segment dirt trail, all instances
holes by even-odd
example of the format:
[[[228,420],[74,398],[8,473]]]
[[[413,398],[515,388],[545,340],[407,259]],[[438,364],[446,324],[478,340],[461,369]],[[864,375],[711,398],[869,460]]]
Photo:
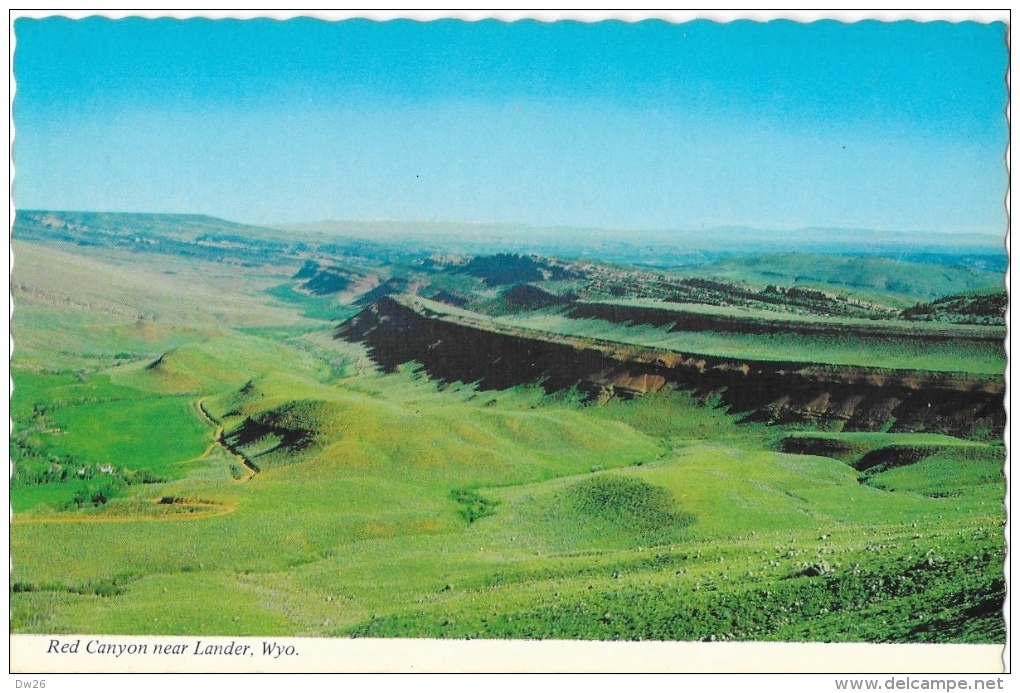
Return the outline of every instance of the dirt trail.
[[[234,480],[238,482],[246,482],[260,472],[259,468],[241,452],[225,441],[223,425],[206,410],[203,398],[196,401],[196,408],[203,418],[215,427],[212,441],[199,459],[207,457],[217,445],[222,447],[239,462],[245,474],[241,477]]]
[[[178,507],[185,507],[189,511],[162,514],[158,515],[146,515],[142,514],[130,515],[99,514],[95,515],[62,514],[27,516],[16,516],[11,519],[11,524],[66,523],[113,522],[136,522],[190,520],[205,519],[228,514],[236,510],[236,505],[197,500],[188,500],[174,505]],[[154,504],[161,505],[160,500],[155,500]]]

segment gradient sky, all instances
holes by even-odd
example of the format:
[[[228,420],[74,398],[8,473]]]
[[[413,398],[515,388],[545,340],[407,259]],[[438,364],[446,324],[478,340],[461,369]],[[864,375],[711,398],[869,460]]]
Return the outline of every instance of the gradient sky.
[[[689,23],[461,22],[269,20],[23,19],[15,20],[15,203],[20,208],[203,213],[253,223],[354,219],[486,221],[631,229],[691,229],[727,225],[784,228],[831,226],[912,231],[1005,233],[1006,55],[1004,23]]]

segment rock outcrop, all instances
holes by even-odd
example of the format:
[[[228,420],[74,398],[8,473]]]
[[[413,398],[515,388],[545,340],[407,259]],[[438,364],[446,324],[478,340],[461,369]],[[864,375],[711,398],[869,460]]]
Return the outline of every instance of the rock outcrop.
[[[573,337],[501,325],[469,316],[440,314],[407,297],[385,297],[338,327],[337,337],[366,344],[373,358],[387,371],[412,360],[421,364],[431,377],[448,382],[476,383],[480,389],[503,389],[526,383],[537,383],[550,392],[576,387],[593,399],[640,396],[670,386],[693,392],[704,400],[717,402],[747,420],[769,423],[816,422],[824,427],[853,431],[930,431],[962,436],[999,436],[1005,424],[1003,379],[943,373],[769,361],[737,360],[626,345],[607,341]]]

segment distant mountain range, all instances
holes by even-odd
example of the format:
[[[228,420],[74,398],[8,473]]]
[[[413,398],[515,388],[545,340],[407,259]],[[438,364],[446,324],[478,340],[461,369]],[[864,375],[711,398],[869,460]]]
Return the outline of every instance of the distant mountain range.
[[[41,235],[87,244],[101,237],[137,235],[140,243],[156,237],[191,243],[245,245],[246,239],[257,243],[292,244],[296,243],[331,244],[346,239],[369,244],[394,245],[446,253],[480,254],[512,251],[660,267],[678,267],[699,265],[739,255],[795,252],[834,255],[874,256],[1000,272],[1006,269],[1005,238],[986,234],[902,232],[817,227],[794,230],[777,230],[736,227],[669,231],[661,230],[635,231],[569,227],[538,227],[509,224],[455,222],[331,221],[292,225],[254,226],[203,215],[21,210],[17,214],[14,236],[27,239]]]
[[[574,227],[544,227],[490,223],[367,221],[324,221],[314,223],[274,227],[291,232],[309,232],[379,241],[471,246],[477,251],[515,250],[578,257],[587,256],[661,266],[698,264],[729,255],[768,252],[807,252],[829,254],[875,255],[913,261],[945,263],[940,255],[981,256],[977,260],[963,263],[974,268],[997,270],[1005,268],[1005,236],[970,233],[900,232],[820,227],[786,230],[731,226],[691,230],[620,230]]]
[[[853,228],[814,227],[786,230],[739,226],[725,226],[697,229],[655,230],[594,228],[588,227],[543,227],[502,223],[425,221],[421,222],[387,221],[351,221],[325,220],[317,222],[286,225],[267,225],[283,230],[391,240],[426,237],[468,240],[477,238],[525,240],[559,238],[569,242],[583,239],[595,242],[675,242],[679,240],[704,244],[747,242],[769,246],[802,245],[930,246],[935,247],[973,246],[1000,250],[1004,248],[1005,229],[1002,236],[978,233],[954,233],[919,231],[905,232]]]

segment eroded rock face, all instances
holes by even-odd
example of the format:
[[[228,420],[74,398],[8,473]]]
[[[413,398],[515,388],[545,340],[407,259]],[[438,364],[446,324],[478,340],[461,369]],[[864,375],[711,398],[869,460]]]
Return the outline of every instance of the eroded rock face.
[[[412,301],[387,297],[379,300],[337,328],[337,337],[367,344],[374,359],[387,371],[415,360],[433,377],[441,381],[475,383],[482,389],[503,389],[526,383],[538,383],[550,393],[575,386],[593,399],[641,396],[669,385],[695,393],[705,399],[715,398],[745,420],[772,423],[811,422],[853,430],[933,431],[962,436],[1000,436],[1006,421],[1003,403],[1004,381],[994,378],[968,378],[953,374],[729,359],[635,347],[514,328],[434,313]]]

